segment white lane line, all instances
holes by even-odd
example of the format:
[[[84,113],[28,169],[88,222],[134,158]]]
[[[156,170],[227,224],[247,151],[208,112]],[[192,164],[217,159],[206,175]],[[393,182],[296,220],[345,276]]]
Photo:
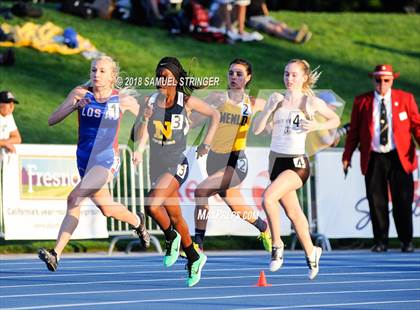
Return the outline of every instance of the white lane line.
[[[324,262],[323,268],[353,268],[388,267],[418,267],[420,271],[420,264],[419,262],[411,264],[378,264],[378,263],[358,265],[340,265],[340,262]],[[90,269],[113,268],[122,268],[126,267],[130,268],[155,267],[160,267],[163,265],[160,263],[156,263],[152,264],[134,264],[114,265],[116,264],[96,266],[98,265],[90,266],[79,266],[75,267],[63,266],[60,265],[60,271],[65,270]],[[30,271],[31,270],[38,271],[41,269],[38,267],[26,268],[14,268],[12,269],[0,268],[0,272]],[[308,268],[305,266],[294,266],[296,267],[287,266],[289,262],[286,262],[284,267],[282,269],[299,269]],[[211,266],[221,265],[218,263],[210,262],[206,265],[213,265]],[[305,262],[302,258],[299,262]],[[67,261],[63,264],[67,265]],[[251,268],[254,270],[259,268]],[[265,261],[260,263],[265,264]],[[0,277],[1,280],[4,277]],[[31,265],[33,266],[33,262]]]
[[[0,276],[0,280],[9,279],[35,278],[58,277],[85,276],[107,276],[112,275],[135,274],[165,273],[169,270],[163,270],[158,270],[136,271],[126,272],[122,271],[120,272],[104,272],[82,273],[71,273],[67,274],[53,273],[43,274],[25,275]],[[363,264],[365,265],[349,265],[339,266],[341,265],[334,266],[322,265],[322,269],[341,268],[339,269],[346,268],[356,269],[359,268],[373,268],[378,269],[382,267],[387,268],[399,268],[408,267],[406,268],[417,267],[420,272],[420,265],[414,264],[377,264],[369,265]],[[247,271],[260,270],[265,267],[261,266],[262,267],[242,268],[235,268],[234,270],[231,268],[204,269],[209,272],[231,271]],[[301,266],[287,267],[287,266],[282,268],[282,270],[286,270],[307,269],[307,266]],[[71,268],[63,268],[63,270],[78,269],[78,268],[73,267]],[[173,270],[173,272],[185,272],[185,270]],[[37,271],[41,271],[41,268],[36,268]],[[14,271],[14,270],[8,271],[6,272],[10,273]],[[127,265],[126,267],[131,267],[136,265],[131,266]]]
[[[51,296],[80,295],[103,294],[123,293],[142,292],[164,291],[197,290],[215,289],[234,288],[252,288],[252,285],[230,285],[226,286],[208,286],[188,288],[189,287],[161,288],[139,289],[110,290],[90,291],[59,292],[38,293],[30,294],[22,294],[8,295],[0,296],[0,298],[15,298],[30,297]],[[371,280],[347,281],[311,282],[305,281],[307,282],[289,283],[273,284],[270,286],[275,287],[304,286],[334,285],[343,284],[367,284],[372,283],[376,285],[379,283],[395,283],[402,282],[404,283],[413,281],[417,282],[420,280],[417,278],[413,278],[411,279],[392,279],[377,280],[379,279]]]
[[[155,274],[157,273],[166,274],[170,272],[173,273],[186,273],[185,269],[162,269],[157,270],[135,271],[106,272],[102,272],[80,273],[64,273],[66,274],[54,273],[48,272],[47,274],[25,275],[17,275],[0,277],[0,280],[8,279],[35,278],[44,278],[71,277],[75,276],[79,277],[84,276],[102,276],[119,275],[142,274]],[[218,269],[206,269],[207,272],[221,272],[228,271],[233,272],[232,268],[220,268]],[[238,268],[234,271],[250,271],[261,270],[261,267],[250,267],[248,268]],[[287,269],[307,269],[307,267],[290,267]]]
[[[410,259],[406,259],[402,260],[398,259],[382,259],[382,261],[393,262],[402,262],[400,261],[407,262],[413,262],[419,264],[420,264],[420,257],[416,257],[418,258]]]
[[[150,263],[142,261],[142,264],[133,264],[133,262],[137,262],[142,259],[136,260],[132,260],[124,262],[118,261],[119,265],[113,265],[117,262],[111,260],[106,262],[100,261],[93,263],[90,261],[69,261],[67,258],[59,270],[88,269],[95,269],[117,267],[117,268],[132,267],[146,268],[151,267],[158,267],[162,265],[161,263],[150,262]],[[396,263],[398,264],[378,264],[371,260],[367,261],[362,260],[359,258],[357,259],[362,265],[348,266],[340,266],[340,264],[344,262],[337,259],[331,260],[327,257],[323,257],[322,261],[323,263],[323,268],[328,267],[335,268],[333,267],[354,268],[375,267],[379,266],[386,267],[416,267],[420,269],[420,258],[407,260],[393,259],[384,259],[383,262]],[[26,265],[33,266],[41,262],[38,260],[25,263],[7,264],[0,260],[0,274],[3,272],[7,272],[11,270],[16,271],[24,271],[39,270],[39,268],[29,267],[20,267],[16,268],[12,266],[24,266]],[[303,256],[298,258],[285,257],[285,266],[289,263],[299,263],[304,262]],[[214,259],[206,264],[216,266],[224,264],[223,262],[213,258]],[[259,263],[265,263],[267,257],[265,257],[260,260],[252,261]],[[107,262],[107,266],[103,264]],[[238,258],[233,259],[238,261]],[[242,264],[246,266],[246,263]],[[73,266],[78,265],[80,266]]]
[[[386,264],[382,264],[374,263],[370,264],[352,265],[339,265],[343,262],[337,261],[333,262],[327,261],[323,262],[323,268],[358,268],[381,267],[418,267],[420,270],[420,259],[412,263]],[[109,268],[122,268],[127,267],[131,268],[154,267],[160,267],[163,265],[161,263],[139,264],[129,264],[119,265],[111,264],[107,265],[75,266],[66,266],[70,263],[65,260],[64,266],[60,266],[60,270],[94,269]],[[1,264],[0,272],[21,271],[29,271],[31,270],[38,271],[41,269],[38,267],[33,267],[15,268],[11,269],[7,268],[3,268],[3,264]],[[289,259],[285,264],[285,266],[281,269],[292,269],[307,268],[305,267],[290,267],[286,265],[291,262]],[[223,263],[213,262],[209,261],[206,265],[211,265],[213,266],[218,265]],[[31,266],[38,263],[42,263],[39,261],[30,263]],[[305,261],[302,257],[301,259],[297,260],[297,263]],[[260,263],[264,264],[265,260]]]
[[[283,293],[263,294],[236,295],[218,296],[209,296],[193,297],[179,298],[157,299],[127,300],[115,301],[96,302],[65,304],[58,304],[50,305],[52,304],[43,305],[9,308],[5,308],[2,310],[23,310],[36,309],[59,308],[91,306],[114,305],[118,305],[144,303],[151,303],[158,302],[156,303],[183,301],[208,300],[234,299],[241,298],[258,298],[262,297],[264,298],[278,296],[286,296],[319,295],[325,295],[344,294],[367,293],[401,292],[420,291],[420,288],[415,288],[411,289],[399,289],[377,290],[362,290],[340,291],[336,291],[332,292],[328,291],[312,292]]]
[[[379,258],[386,261],[407,261],[418,262],[420,258],[419,253],[407,253],[407,254],[396,252],[395,253],[389,252],[383,254],[379,253],[361,252],[357,254],[342,254],[335,252],[323,252],[323,258],[331,260],[345,258],[361,260],[371,260],[373,257],[375,260]],[[103,256],[105,259],[91,259],[91,260],[84,258],[71,257],[66,256],[66,263],[77,264],[80,262],[87,263],[111,263],[117,261],[129,262],[133,260],[149,260],[163,257],[160,255],[147,255],[143,256],[139,255],[140,256],[116,256],[113,258],[109,258],[109,256]],[[268,251],[260,254],[228,256],[212,255],[211,251],[205,254],[215,260],[228,260],[249,259],[251,260],[269,256]],[[1,265],[31,265],[35,261],[39,261],[35,254],[33,258],[17,259],[19,260],[27,260],[23,262],[11,262],[7,259],[0,258]],[[299,252],[293,251],[294,252],[285,251],[285,255],[288,259],[295,260],[300,260],[303,256],[303,252]],[[228,252],[226,255],[230,255]],[[9,259],[12,260],[17,260],[15,259]]]
[[[18,288],[37,287],[60,286],[79,285],[108,284],[127,283],[127,281],[131,284],[132,283],[157,282],[175,281],[186,280],[182,277],[178,278],[169,278],[147,279],[136,280],[132,279],[128,280],[115,280],[100,281],[68,282],[64,282],[41,284],[33,284],[11,285],[1,286],[0,289]],[[379,275],[386,274],[384,275],[397,274],[415,274],[420,273],[420,271],[385,271],[381,272],[362,272],[340,273],[325,273],[319,274],[323,277],[328,276],[341,276],[364,275]],[[211,280],[234,279],[259,278],[259,275],[254,275],[250,276],[228,276],[202,277],[201,279]],[[298,275],[294,274],[288,275],[280,274],[270,274],[266,277],[273,278],[297,278],[302,277],[306,278],[308,276],[305,274],[300,274]]]
[[[374,263],[370,264],[350,265],[339,265],[343,262],[323,262],[323,268],[358,268],[381,267],[418,267],[420,270],[420,262],[416,261],[411,264],[410,263],[406,264],[382,264]],[[108,265],[78,266],[67,266],[68,262],[64,261],[64,266],[60,265],[60,270],[94,269],[109,268],[122,268],[127,267],[131,268],[152,267],[161,267],[163,263],[137,264],[130,264],[118,265],[112,264]],[[11,269],[7,268],[0,268],[0,272],[21,271],[29,271],[31,270],[38,271],[41,269],[38,267],[26,267],[22,268],[15,268]],[[291,261],[287,261],[282,269],[289,269],[308,268],[306,267],[295,267],[287,266]],[[212,262],[208,262],[207,265],[217,266],[223,263]],[[31,266],[38,263],[42,263],[38,261],[38,262],[31,263]],[[304,262],[303,258],[296,262]],[[260,264],[265,264],[265,261],[261,261]]]
[[[73,263],[78,264],[83,262],[84,263],[109,263],[114,262],[119,259],[111,260],[113,259],[107,260],[87,260],[67,258],[65,263],[71,264]],[[6,266],[23,265],[31,265],[35,262],[39,262],[39,259],[34,257],[33,259],[25,259],[29,261],[21,262],[8,262],[4,260],[0,260],[2,266]],[[127,260],[128,263],[131,260]]]
[[[312,308],[327,307],[348,306],[372,305],[385,304],[390,304],[411,303],[416,303],[420,302],[420,298],[419,300],[397,300],[385,301],[363,302],[344,303],[328,304],[324,304],[302,305],[294,305],[275,307],[250,308],[239,308],[235,310],[267,310],[282,309],[303,308]]]
[[[126,267],[131,268],[142,268],[157,267],[161,267],[163,263],[156,263],[152,264],[136,264],[114,265],[103,265],[97,266],[99,265],[85,266],[79,266],[75,267],[65,266],[60,265],[60,271],[65,270],[89,269],[113,268],[122,268]],[[31,270],[38,271],[41,269],[39,268],[33,268],[26,267],[24,268],[12,268],[14,269],[8,268],[0,268],[0,274],[1,272],[20,271],[29,271]],[[37,262],[31,264],[33,267],[33,265],[39,263]],[[63,264],[67,265],[67,261]]]

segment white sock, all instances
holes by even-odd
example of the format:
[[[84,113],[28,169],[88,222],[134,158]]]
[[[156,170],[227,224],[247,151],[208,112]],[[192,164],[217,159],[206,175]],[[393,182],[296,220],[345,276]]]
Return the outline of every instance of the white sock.
[[[60,258],[61,255],[57,254],[58,253],[54,250],[56,249],[53,249],[54,253],[56,254],[57,262],[59,262]]]
[[[135,215],[137,219],[137,223],[139,223],[134,227],[137,228],[140,226],[141,222],[140,218],[136,213]]]
[[[310,261],[315,261],[316,249],[315,245],[313,248],[313,250],[310,256],[309,257]]]

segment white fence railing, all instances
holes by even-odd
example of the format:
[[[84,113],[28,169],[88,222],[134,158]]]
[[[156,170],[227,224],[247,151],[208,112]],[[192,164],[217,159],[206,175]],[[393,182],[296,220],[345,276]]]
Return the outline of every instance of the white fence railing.
[[[136,166],[132,164],[133,153],[130,147],[125,145],[120,145],[119,149],[121,161],[121,165],[120,170],[114,182],[109,183],[110,190],[116,201],[125,205],[131,211],[135,213],[141,212],[145,214],[144,206],[145,196],[150,187],[150,181],[148,175],[148,169],[146,169],[149,159],[149,152],[146,152],[146,159],[143,164]],[[108,252],[109,256],[112,252],[117,242],[121,240],[134,239],[126,246],[126,252],[130,252],[133,246],[139,243],[138,237],[134,235],[128,224],[109,217],[108,222],[108,229],[109,235],[114,237],[111,241]],[[151,242],[160,254],[162,251],[159,241],[154,235],[162,234],[161,230],[153,222],[150,217],[146,217],[146,226],[151,236]]]

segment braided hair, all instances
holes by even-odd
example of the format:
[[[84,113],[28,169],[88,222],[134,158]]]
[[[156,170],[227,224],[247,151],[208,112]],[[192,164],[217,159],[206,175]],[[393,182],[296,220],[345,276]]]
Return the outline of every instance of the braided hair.
[[[159,62],[156,68],[156,76],[160,76],[163,69],[169,70],[174,76],[177,82],[176,87],[177,91],[181,92],[190,97],[192,93],[195,89],[203,88],[199,85],[196,85],[193,80],[189,76],[177,58],[173,57],[163,57]]]

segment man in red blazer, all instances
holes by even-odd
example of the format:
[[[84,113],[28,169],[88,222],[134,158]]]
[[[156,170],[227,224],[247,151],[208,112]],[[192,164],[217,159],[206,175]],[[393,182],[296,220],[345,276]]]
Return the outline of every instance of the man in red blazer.
[[[393,82],[399,75],[398,71],[394,73],[391,65],[376,65],[374,72],[369,74],[373,79],[375,90],[356,97],[354,101],[349,130],[342,159],[343,167],[346,174],[354,151],[359,144],[361,160],[361,170],[365,178],[366,191],[368,200],[375,244],[371,250],[375,252],[382,252],[387,250],[389,225],[388,198],[388,185],[392,196],[393,216],[396,228],[403,252],[414,252],[412,241],[413,235],[412,212],[412,206],[414,195],[413,172],[417,167],[416,147],[412,135],[420,145],[420,116],[413,94],[392,88]]]

